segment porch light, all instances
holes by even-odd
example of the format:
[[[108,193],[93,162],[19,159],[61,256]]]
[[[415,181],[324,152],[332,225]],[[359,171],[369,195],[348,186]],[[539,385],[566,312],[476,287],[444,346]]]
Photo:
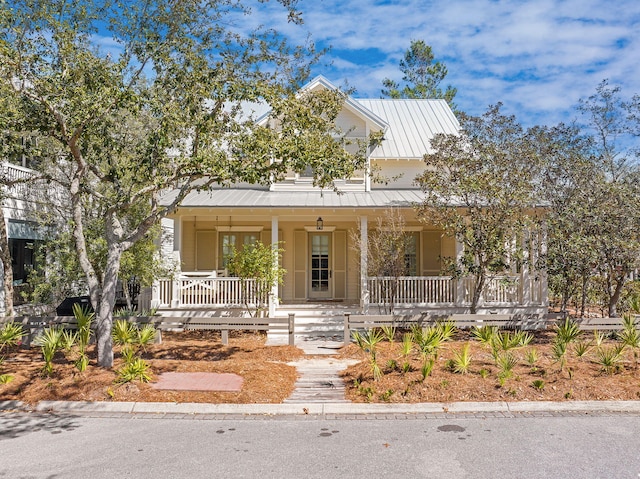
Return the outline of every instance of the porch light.
[[[316,224],[317,231],[318,230],[323,230],[323,219],[320,217],[318,217]]]

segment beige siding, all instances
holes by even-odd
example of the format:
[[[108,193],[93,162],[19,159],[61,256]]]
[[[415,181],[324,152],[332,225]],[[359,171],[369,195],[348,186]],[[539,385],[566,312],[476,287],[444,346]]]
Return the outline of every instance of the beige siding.
[[[293,276],[294,286],[294,299],[306,299],[306,286],[307,280],[306,276],[307,258],[307,232],[298,230],[293,234],[295,235],[294,246],[294,272]]]
[[[424,171],[424,162],[415,160],[381,160],[371,162],[374,168],[374,172],[386,179],[388,182],[387,184],[379,183],[372,183],[372,189],[382,189],[397,188],[401,189],[412,188],[418,188],[414,183],[415,178]]]
[[[336,120],[336,125],[342,130],[343,134],[346,134],[351,137],[365,137],[366,135],[365,123],[363,119],[346,110],[342,110]]]

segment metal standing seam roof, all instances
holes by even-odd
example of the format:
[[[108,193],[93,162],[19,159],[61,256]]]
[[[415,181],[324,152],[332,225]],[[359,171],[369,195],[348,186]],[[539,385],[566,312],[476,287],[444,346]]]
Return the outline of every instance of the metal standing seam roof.
[[[215,188],[209,191],[191,192],[181,203],[181,207],[229,208],[238,207],[265,208],[373,208],[394,206],[409,207],[423,199],[422,192],[418,190],[374,190],[367,192],[344,192],[340,194],[332,191],[271,191],[253,188]]]
[[[452,134],[459,134],[460,124],[444,99],[355,99],[362,106],[387,122],[388,127],[384,135],[384,141],[369,155],[373,159],[422,159],[424,154],[432,152],[430,141],[437,133]]]

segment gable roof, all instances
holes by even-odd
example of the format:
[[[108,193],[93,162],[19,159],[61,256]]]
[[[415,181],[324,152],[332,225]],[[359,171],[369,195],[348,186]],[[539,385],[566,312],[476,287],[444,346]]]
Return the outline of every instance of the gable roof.
[[[385,132],[383,141],[370,154],[371,159],[422,159],[424,154],[433,152],[429,141],[438,133],[449,134],[458,134],[460,129],[459,123],[446,101],[439,99],[357,99],[356,101],[369,111],[385,120],[389,126]]]

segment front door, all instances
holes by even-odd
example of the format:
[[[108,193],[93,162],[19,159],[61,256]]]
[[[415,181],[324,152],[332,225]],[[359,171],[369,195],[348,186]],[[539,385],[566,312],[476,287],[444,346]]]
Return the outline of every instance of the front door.
[[[333,295],[332,266],[331,249],[331,233],[311,233],[309,236],[310,248],[309,246],[310,256],[310,275],[309,279],[310,283],[309,294],[309,299],[331,299]]]

